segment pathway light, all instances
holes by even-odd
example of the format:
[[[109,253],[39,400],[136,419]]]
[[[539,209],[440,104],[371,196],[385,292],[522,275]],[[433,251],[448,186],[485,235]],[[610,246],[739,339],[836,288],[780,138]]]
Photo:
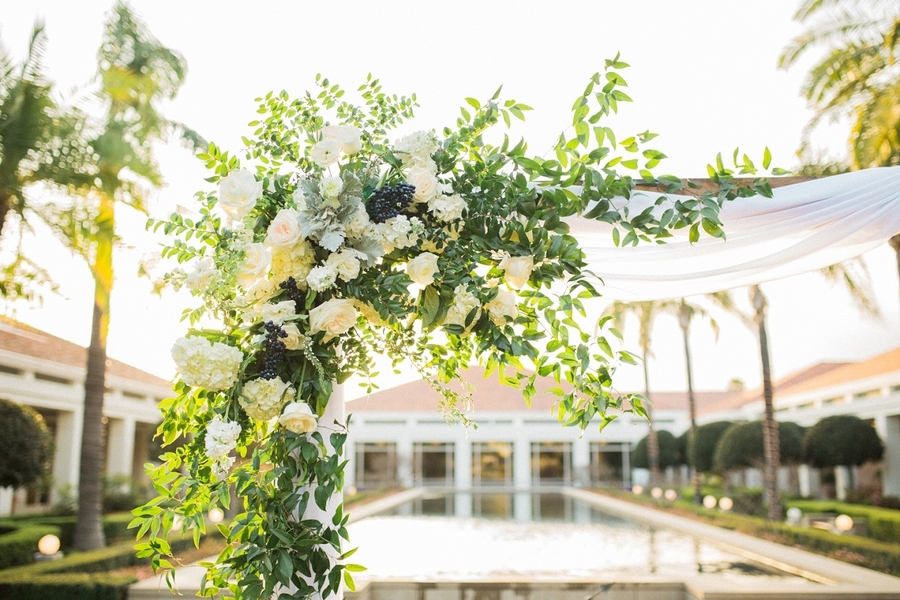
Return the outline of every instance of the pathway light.
[[[708,495],[703,498],[703,506],[708,509],[716,508],[717,503],[717,499],[712,495]]]
[[[795,525],[799,525],[802,520],[802,510],[797,507],[792,507],[787,510],[786,515],[786,519],[789,524]]]
[[[651,491],[651,495],[654,499],[658,499],[662,498],[663,494],[663,490],[659,487],[654,487]]]
[[[676,490],[672,489],[667,489],[665,492],[664,496],[666,500],[672,502],[676,500],[678,496],[678,494]]]
[[[728,511],[732,509],[734,504],[732,499],[728,497],[723,497],[718,501],[718,505],[721,510]]]
[[[848,532],[853,529],[854,523],[853,518],[845,514],[839,514],[835,519],[834,523],[834,527],[839,531],[843,533]]]
[[[208,515],[209,521],[214,524],[220,523],[224,520],[225,514],[219,507],[215,507],[209,510]]]
[[[38,549],[41,554],[48,556],[56,554],[60,548],[60,540],[56,535],[48,534],[41,537],[38,543]]]
[[[644,490],[643,486],[639,485],[635,485],[632,487],[632,491],[635,495],[639,495],[641,494],[645,491]]]

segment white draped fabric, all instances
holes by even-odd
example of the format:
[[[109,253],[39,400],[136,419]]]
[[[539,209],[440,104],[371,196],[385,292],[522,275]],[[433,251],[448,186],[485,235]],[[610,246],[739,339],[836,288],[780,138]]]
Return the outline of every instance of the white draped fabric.
[[[635,247],[614,247],[607,224],[585,219],[569,220],[572,232],[580,241],[587,254],[590,270],[604,280],[603,296],[614,299],[636,301],[684,297],[765,282],[818,269],[855,257],[884,243],[900,231],[900,167],[863,170],[777,188],[772,199],[757,196],[726,203],[720,214],[727,237],[725,241],[704,236],[698,243],[689,244],[686,229],[665,245],[643,243]],[[631,202],[654,202],[661,194],[648,192],[637,192]]]

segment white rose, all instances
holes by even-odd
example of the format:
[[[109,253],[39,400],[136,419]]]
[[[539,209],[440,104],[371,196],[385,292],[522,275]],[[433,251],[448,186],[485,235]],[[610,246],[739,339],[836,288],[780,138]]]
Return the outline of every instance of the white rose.
[[[506,256],[501,261],[498,266],[505,271],[505,279],[509,285],[516,289],[520,289],[526,285],[531,275],[534,268],[533,256]]]
[[[359,275],[360,269],[360,262],[357,256],[357,252],[351,249],[345,249],[339,252],[329,255],[326,261],[326,265],[335,271],[340,279],[344,281],[350,281],[354,279]]]
[[[428,169],[416,166],[409,169],[406,179],[409,184],[415,186],[414,200],[417,202],[426,202],[437,196],[438,186],[438,181],[434,173]]]
[[[340,142],[335,139],[323,139],[312,147],[310,154],[310,158],[320,167],[325,168],[338,161],[341,149]]]
[[[344,184],[340,177],[327,177],[322,179],[320,187],[322,194],[325,198],[337,198],[340,194],[343,188]]]
[[[454,302],[450,307],[444,320],[444,325],[457,325],[466,328],[466,319],[473,310],[477,311],[467,329],[467,333],[478,319],[480,310],[480,304],[477,297],[462,285],[458,285],[454,291]]]
[[[514,319],[518,316],[517,297],[514,291],[500,288],[496,297],[485,305],[491,319],[496,325],[501,326]]]
[[[322,135],[323,139],[333,139],[339,142],[341,151],[348,155],[354,155],[362,149],[361,130],[355,126],[349,125],[342,125],[340,126],[327,126],[322,129]]]
[[[306,433],[310,433],[316,430],[317,426],[317,417],[308,404],[301,402],[291,402],[285,406],[281,416],[279,418],[279,423],[291,432],[299,434]]]
[[[266,275],[271,265],[271,257],[265,246],[261,243],[252,243],[247,245],[243,248],[245,259],[240,271],[238,273],[238,280],[241,285],[246,288]]]
[[[295,323],[286,323],[281,326],[283,330],[288,336],[279,339],[284,343],[287,350],[301,350],[305,345],[305,339]]]
[[[281,209],[271,222],[267,230],[266,244],[273,247],[284,248],[290,248],[296,245],[302,238],[302,231],[299,220],[299,214],[296,210],[290,209]]]
[[[242,169],[231,172],[224,178],[219,181],[219,204],[226,213],[233,219],[238,220],[248,215],[254,207],[258,199],[262,197],[263,185],[262,181],[258,181],[250,171]]]
[[[357,312],[353,301],[348,299],[332,299],[309,311],[309,324],[311,333],[326,332],[322,342],[327,342],[334,337],[344,333],[355,325],[357,318]]]
[[[259,310],[262,321],[267,322],[271,322],[279,325],[283,324],[286,319],[293,317],[296,313],[296,304],[292,299],[273,304],[269,303],[263,304]]]
[[[423,286],[428,286],[434,282],[434,277],[439,271],[437,262],[438,256],[430,252],[423,252],[408,262],[406,267],[407,273],[412,281]]]
[[[364,318],[373,325],[380,326],[386,326],[388,323],[382,319],[381,315],[378,312],[371,304],[359,300],[355,300],[355,305]]]
[[[316,291],[324,291],[334,286],[337,278],[337,271],[330,266],[326,265],[314,267],[306,277],[306,282],[309,287]]]

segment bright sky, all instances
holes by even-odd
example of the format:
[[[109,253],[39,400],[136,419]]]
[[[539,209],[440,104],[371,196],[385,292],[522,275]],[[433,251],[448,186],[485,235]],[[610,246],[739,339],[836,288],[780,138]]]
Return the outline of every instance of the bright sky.
[[[624,105],[615,130],[630,134],[648,129],[661,134],[655,146],[670,156],[661,170],[682,176],[703,176],[707,162],[738,145],[756,159],[768,144],[779,166],[795,166],[794,151],[810,114],[798,93],[807,62],[787,72],[776,70],[777,54],[800,29],[791,19],[794,0],[587,1],[509,2],[462,1],[438,3],[417,1],[343,2],[201,0],[141,0],[132,4],[161,42],[181,52],[190,67],[186,85],[166,109],[168,118],[186,123],[223,148],[237,152],[255,112],[254,97],[283,88],[296,95],[312,87],[318,71],[352,91],[371,72],[396,94],[416,93],[421,107],[411,129],[439,129],[454,123],[464,97],[488,98],[501,83],[505,94],[537,109],[515,133],[525,135],[534,151],[543,151],[569,122],[568,108],[593,73],[618,52],[633,67],[625,72],[635,104]],[[774,374],[778,377],[823,360],[860,360],[893,348],[900,339],[900,307],[895,256],[887,245],[866,255],[883,318],[861,318],[846,294],[813,273],[763,285],[772,305],[769,322]],[[143,232],[143,216],[118,213],[126,249],[118,257],[109,342],[109,355],[169,379],[174,374],[168,348],[184,330],[178,316],[188,300],[171,294],[152,298],[149,281],[136,278],[137,262],[154,254],[153,240]],[[77,96],[90,90],[104,18],[112,0],[0,0],[0,36],[11,53],[21,58],[35,18],[44,18],[49,39],[45,71],[63,93]],[[48,296],[41,307],[17,307],[16,318],[84,346],[89,341],[91,285],[87,269],[42,232],[28,246],[43,259],[61,286],[62,296]],[[710,330],[697,322],[692,337],[696,387],[721,390],[735,376],[755,387],[761,379],[755,336],[731,317],[719,316],[722,331],[717,344]],[[152,213],[160,217],[189,202],[194,192],[205,187],[202,165],[175,143],[160,149],[159,158],[168,185],[153,196]],[[655,357],[649,365],[654,389],[684,389],[684,375],[680,331],[673,317],[662,317],[654,332]],[[816,140],[831,156],[843,155],[843,133],[823,131]],[[640,389],[640,371],[620,371],[619,388]]]

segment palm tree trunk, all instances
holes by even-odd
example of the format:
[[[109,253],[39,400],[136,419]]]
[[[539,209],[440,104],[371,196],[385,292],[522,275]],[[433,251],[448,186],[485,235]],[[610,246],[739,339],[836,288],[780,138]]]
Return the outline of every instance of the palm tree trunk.
[[[78,499],[78,510],[74,540],[77,550],[90,550],[105,547],[105,540],[102,525],[102,481],[104,450],[103,421],[103,410],[107,354],[106,345],[108,330],[113,267],[112,260],[114,213],[112,197],[102,194],[100,202],[100,211],[96,221],[98,227],[96,256],[91,269],[94,278],[95,288],[91,340],[88,352],[85,380],[85,391]]]
[[[767,517],[771,520],[782,520],[782,508],[778,497],[777,480],[777,474],[780,463],[780,445],[778,423],[774,418],[773,391],[770,367],[770,359],[765,318],[766,299],[758,286],[753,286],[751,290],[756,322],[758,331],[763,380],[763,393],[765,408],[765,412],[763,424],[764,463],[764,482],[766,503],[768,507]]]
[[[659,480],[659,449],[657,433],[653,425],[651,402],[648,408],[648,418],[649,428],[647,442],[648,464],[650,473],[649,476],[649,483],[651,487],[655,486]],[[645,384],[645,397],[650,400],[650,390],[648,364],[648,352],[646,348],[643,351],[643,372]]]
[[[693,439],[696,433],[696,403],[693,385],[692,374],[692,368],[689,339],[690,313],[686,303],[682,299],[679,315],[679,323],[682,329],[685,355],[687,387],[689,405],[690,427],[690,438]],[[691,456],[685,457],[691,469],[692,484],[694,489],[694,502],[698,505],[702,503],[702,497],[700,475]]]

